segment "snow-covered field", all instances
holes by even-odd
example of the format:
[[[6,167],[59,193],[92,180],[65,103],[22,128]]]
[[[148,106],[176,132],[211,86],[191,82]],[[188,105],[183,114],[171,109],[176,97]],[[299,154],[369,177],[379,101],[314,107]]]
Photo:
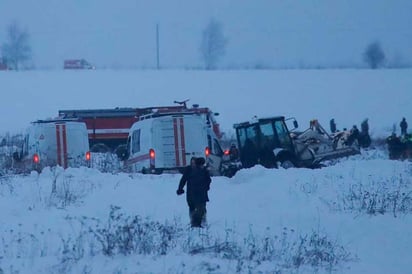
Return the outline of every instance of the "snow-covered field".
[[[240,171],[232,178],[214,177],[211,187],[207,229],[193,230],[188,227],[189,216],[185,198],[175,194],[180,175],[152,175],[103,173],[96,169],[46,169],[40,174],[0,176],[0,273],[284,273],[409,273],[412,268],[412,234],[412,162],[390,161],[383,150],[370,150],[320,169],[265,169],[260,166]],[[403,116],[412,121],[412,69],[402,70],[357,70],[187,71],[37,71],[0,73],[2,99],[0,103],[0,133],[21,131],[32,120],[56,116],[58,109],[78,108],[133,107],[171,104],[175,100],[189,99],[220,113],[218,119],[224,131],[230,132],[232,124],[258,116],[281,115],[296,117],[304,129],[311,118],[318,118],[327,129],[329,119],[334,117],[339,128],[352,126],[369,117],[372,137],[386,137]]]
[[[260,167],[240,171],[233,178],[213,177],[208,208],[208,227],[200,230],[188,228],[188,213],[185,198],[175,194],[180,175],[151,175],[102,173],[95,169],[45,169],[40,175],[34,172],[28,176],[2,177],[0,187],[0,205],[2,212],[0,223],[0,273],[242,273],[409,273],[412,266],[411,254],[412,238],[410,231],[412,224],[412,163],[387,160],[385,153],[372,150],[340,161],[334,165],[319,169],[267,169]]]
[[[328,129],[329,120],[334,117],[339,130],[345,127],[350,128],[355,124],[359,125],[363,119],[368,118],[372,136],[389,135],[394,124],[398,126],[402,117],[412,121],[411,103],[412,99],[412,69],[394,70],[357,70],[261,70],[239,71],[191,71],[173,70],[155,71],[151,70],[119,71],[104,70],[88,71],[48,71],[4,72],[0,73],[1,93],[0,108],[3,115],[0,116],[0,133],[20,131],[26,127],[30,121],[56,116],[59,109],[79,109],[117,107],[143,107],[161,105],[173,105],[174,100],[190,99],[190,103],[198,103],[220,113],[218,119],[224,131],[231,132],[233,124],[251,119],[255,115],[260,117],[278,115],[292,116],[296,117],[302,129],[307,129],[310,119],[317,118],[324,127]]]

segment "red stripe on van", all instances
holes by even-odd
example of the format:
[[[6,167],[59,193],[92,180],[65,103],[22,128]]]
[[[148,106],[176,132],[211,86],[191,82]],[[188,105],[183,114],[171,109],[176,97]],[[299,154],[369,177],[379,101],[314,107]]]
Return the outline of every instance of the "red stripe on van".
[[[186,159],[185,142],[184,126],[184,122],[183,118],[180,118],[180,125],[181,139],[182,155],[183,166],[186,166]]]
[[[147,154],[142,155],[126,160],[125,163],[126,165],[130,165],[138,162],[150,159],[150,155],[149,153]]]
[[[61,159],[61,150],[60,133],[60,125],[58,124],[56,124],[56,133],[57,149],[57,164],[61,166],[62,166]]]
[[[62,125],[63,133],[62,131],[63,139],[63,164],[64,168],[66,168],[68,167],[68,163],[67,146],[67,142],[66,129],[66,125],[64,124]]]
[[[178,137],[178,133],[177,118],[173,118],[174,137],[175,150],[176,166],[180,166],[180,161],[179,148]]]

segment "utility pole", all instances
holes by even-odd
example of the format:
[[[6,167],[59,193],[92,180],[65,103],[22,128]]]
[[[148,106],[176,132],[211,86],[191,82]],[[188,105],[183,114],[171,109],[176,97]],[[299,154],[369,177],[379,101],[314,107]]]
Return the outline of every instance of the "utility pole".
[[[157,68],[159,71],[160,67],[160,63],[159,48],[160,47],[159,44],[159,24],[156,24],[156,50],[157,64]]]

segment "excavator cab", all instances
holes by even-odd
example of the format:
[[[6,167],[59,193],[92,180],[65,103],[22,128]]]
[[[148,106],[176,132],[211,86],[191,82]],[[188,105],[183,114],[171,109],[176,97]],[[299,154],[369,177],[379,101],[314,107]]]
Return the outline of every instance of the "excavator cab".
[[[257,119],[247,122],[236,124],[234,126],[236,133],[240,155],[240,159],[243,167],[248,168],[253,166],[259,164],[269,168],[276,167],[277,163],[280,159],[274,154],[277,149],[289,153],[292,159],[295,152],[294,151],[294,145],[287,127],[283,116],[278,117],[274,117]]]

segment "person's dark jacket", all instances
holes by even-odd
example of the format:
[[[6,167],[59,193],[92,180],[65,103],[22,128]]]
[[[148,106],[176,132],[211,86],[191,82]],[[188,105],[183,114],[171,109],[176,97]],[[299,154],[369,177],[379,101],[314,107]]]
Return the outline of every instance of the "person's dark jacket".
[[[230,156],[230,160],[237,160],[239,157],[239,152],[237,148],[235,148],[237,147],[232,145],[230,148],[229,152]]]
[[[364,120],[361,124],[361,133],[364,134],[368,134],[369,132],[369,127],[368,120]]]
[[[398,137],[394,134],[393,134],[387,138],[386,141],[388,145],[389,153],[389,158],[392,159],[399,159],[401,156],[405,148],[405,144],[401,142],[400,138]]]
[[[350,134],[346,142],[347,144],[347,145],[351,146],[354,142],[356,140],[358,140],[360,133],[357,127],[355,126],[354,125],[350,132]]]
[[[187,167],[184,172],[182,177],[179,183],[178,192],[183,193],[182,191],[184,187],[187,182],[186,196],[188,203],[203,203],[209,201],[208,195],[208,191],[210,187],[211,179],[210,175],[207,169],[203,167]]]
[[[183,172],[183,174],[179,182],[179,185],[178,190],[182,190],[186,183],[189,179],[191,172],[191,170],[196,167],[194,167],[190,165],[188,166],[186,166]],[[183,192],[185,191],[181,192],[179,193],[181,194],[185,193]]]

